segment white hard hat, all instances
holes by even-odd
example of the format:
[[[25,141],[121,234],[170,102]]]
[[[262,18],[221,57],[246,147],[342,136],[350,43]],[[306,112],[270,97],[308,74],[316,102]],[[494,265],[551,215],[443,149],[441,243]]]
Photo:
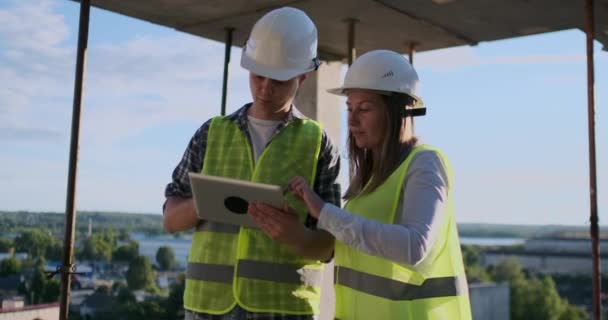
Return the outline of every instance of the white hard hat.
[[[341,95],[345,95],[345,90],[352,89],[365,89],[377,91],[381,93],[388,93],[393,92],[406,94],[415,99],[414,109],[423,108],[423,102],[419,94],[419,79],[415,70],[404,57],[396,52],[388,50],[375,50],[366,53],[357,58],[350,67],[346,74],[343,86],[338,88],[326,90],[330,93]]]
[[[319,65],[319,61],[317,57],[317,30],[311,19],[301,10],[289,7],[284,7],[272,11],[260,18],[253,27],[250,36],[243,49],[241,59],[241,66],[255,74],[281,81],[287,80],[302,74],[316,69]]]

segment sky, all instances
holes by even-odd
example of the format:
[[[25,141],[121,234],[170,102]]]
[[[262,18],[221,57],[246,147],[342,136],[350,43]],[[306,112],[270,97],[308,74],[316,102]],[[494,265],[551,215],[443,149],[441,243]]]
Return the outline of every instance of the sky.
[[[589,218],[589,177],[586,84],[585,35],[578,29],[420,53],[413,60],[421,80],[422,96],[428,109],[427,117],[416,118],[416,132],[422,141],[441,148],[451,161],[455,173],[454,195],[456,222],[587,225]],[[220,112],[224,44],[138,20],[92,8],[84,92],[77,191],[77,209],[161,214],[165,188],[193,133],[206,120]],[[78,25],[79,4],[60,0],[37,1],[2,0],[0,4],[0,194],[0,210],[18,210],[63,212],[65,208]],[[597,179],[600,224],[606,225],[608,202],[608,54],[595,42]],[[232,112],[250,100],[247,74],[239,65],[241,49],[232,48],[227,112]]]

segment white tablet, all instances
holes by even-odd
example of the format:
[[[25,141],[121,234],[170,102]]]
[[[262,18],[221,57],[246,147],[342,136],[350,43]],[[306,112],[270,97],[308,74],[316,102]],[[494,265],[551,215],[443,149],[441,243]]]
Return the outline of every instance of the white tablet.
[[[280,186],[220,177],[204,175],[195,173],[189,173],[190,182],[197,211],[200,219],[204,220],[257,228],[253,221],[247,213],[248,204],[253,201],[266,203],[276,207],[281,208],[283,204],[283,191]]]

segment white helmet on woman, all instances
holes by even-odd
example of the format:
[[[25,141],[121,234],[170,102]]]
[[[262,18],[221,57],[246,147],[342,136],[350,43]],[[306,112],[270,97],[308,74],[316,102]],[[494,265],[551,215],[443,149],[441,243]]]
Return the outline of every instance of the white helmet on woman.
[[[301,10],[289,7],[283,7],[269,12],[257,21],[253,27],[250,36],[243,49],[241,59],[241,66],[255,74],[277,80],[283,81],[316,69],[320,65],[317,56],[317,30],[311,19]]]
[[[393,51],[385,50],[375,50],[366,53],[357,58],[350,67],[346,74],[343,86],[338,88],[328,90],[329,93],[340,95],[345,95],[345,91],[349,89],[365,89],[377,91],[388,94],[392,92],[405,94],[413,98],[415,101],[413,109],[421,109],[416,112],[411,112],[412,115],[420,115],[424,114],[423,102],[419,94],[419,79],[415,70],[403,56]]]

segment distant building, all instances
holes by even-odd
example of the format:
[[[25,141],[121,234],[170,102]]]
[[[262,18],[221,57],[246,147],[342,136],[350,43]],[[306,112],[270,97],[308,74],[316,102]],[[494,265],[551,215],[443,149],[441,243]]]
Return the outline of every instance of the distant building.
[[[2,299],[1,309],[14,309],[23,308],[24,306],[24,302],[23,297],[13,297],[9,299]]]
[[[516,258],[523,267],[528,270],[545,274],[589,275],[592,273],[592,266],[591,245],[590,240],[586,239],[540,238],[542,239],[530,239],[526,241],[522,249],[515,249],[509,248],[503,249],[481,250],[480,264],[485,267],[499,264],[503,261],[510,258]],[[608,262],[608,254],[605,253],[608,248],[608,242],[602,239],[601,246],[605,248],[603,252],[600,248],[600,263],[605,266]]]
[[[494,283],[471,283],[469,286],[469,290],[472,313],[472,319],[510,320],[510,288],[508,283],[502,283],[498,284]]]
[[[590,256],[591,250],[591,239],[584,239],[552,238],[533,238],[526,240],[524,247],[525,251],[536,252],[548,252],[555,253],[553,252],[566,253],[578,253]],[[600,252],[607,252],[608,248],[608,240],[599,240]]]
[[[59,304],[58,302],[46,304],[31,305],[25,306],[22,299],[13,299],[2,300],[2,308],[0,308],[0,320],[30,320],[34,319],[47,320],[55,320],[59,318]]]
[[[27,259],[28,257],[28,256],[27,252],[19,252],[14,254],[15,258],[18,260],[22,261]],[[13,255],[12,253],[0,253],[0,261],[7,259],[12,257]]]

